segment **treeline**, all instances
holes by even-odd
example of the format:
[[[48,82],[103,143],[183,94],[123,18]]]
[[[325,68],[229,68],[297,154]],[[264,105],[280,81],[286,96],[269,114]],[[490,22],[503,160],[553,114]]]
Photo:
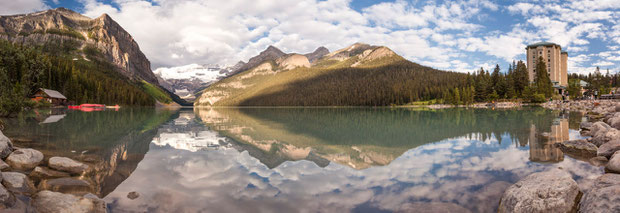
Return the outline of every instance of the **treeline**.
[[[496,65],[492,72],[487,71],[482,68],[479,71],[467,74],[466,79],[466,85],[462,87],[445,88],[440,102],[447,104],[460,105],[469,105],[478,102],[485,102],[496,101],[502,99],[520,99],[527,102],[543,102],[553,95],[553,87],[546,70],[546,65],[543,59],[540,57],[536,67],[536,74],[533,84],[530,84],[527,68],[523,61],[515,62],[509,65],[508,72],[504,73],[501,72],[499,65]]]
[[[348,67],[325,70],[307,69],[298,72],[313,72],[320,73],[309,78],[305,78],[287,84],[284,90],[269,88],[265,91],[277,91],[279,92],[265,94],[258,91],[257,95],[243,101],[238,105],[245,106],[376,106],[401,105],[415,101],[437,99],[441,98],[445,88],[461,88],[467,86],[467,79],[465,74],[452,72],[440,71],[404,60],[400,60],[382,67],[364,68]]]
[[[133,82],[117,73],[112,65],[95,57],[88,57],[92,61],[80,60],[74,60],[71,55],[48,54],[44,49],[55,49],[51,43],[39,48],[19,46],[3,40],[0,44],[0,116],[6,116],[20,111],[24,107],[29,105],[28,96],[32,95],[38,88],[47,88],[59,91],[76,104],[91,103],[150,106],[154,104],[154,99],[142,90]],[[57,49],[65,48],[63,44],[59,43]]]
[[[580,82],[583,81],[587,82],[587,85],[583,88],[589,91],[589,93],[593,93],[595,91],[600,95],[605,94],[609,94],[613,87],[620,87],[620,73],[610,74],[608,69],[604,75],[600,72],[600,68],[596,67],[595,73],[590,73],[586,75],[573,73],[568,76],[569,82],[568,91],[570,96],[578,98],[582,97],[581,91],[581,87]]]

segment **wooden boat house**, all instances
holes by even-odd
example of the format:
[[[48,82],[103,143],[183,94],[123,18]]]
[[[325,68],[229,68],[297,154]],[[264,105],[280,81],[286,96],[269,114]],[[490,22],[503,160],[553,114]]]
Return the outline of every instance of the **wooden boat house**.
[[[53,105],[63,105],[67,103],[67,98],[59,92],[54,90],[49,89],[39,88],[34,94],[31,98],[32,100],[39,101],[46,101],[52,104]]]

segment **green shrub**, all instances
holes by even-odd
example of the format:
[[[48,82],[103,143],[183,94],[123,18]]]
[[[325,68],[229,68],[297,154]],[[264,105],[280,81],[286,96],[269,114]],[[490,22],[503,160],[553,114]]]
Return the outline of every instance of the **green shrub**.
[[[538,93],[534,95],[533,94],[532,100],[531,98],[530,102],[535,103],[542,103],[546,101],[546,98],[544,94]]]

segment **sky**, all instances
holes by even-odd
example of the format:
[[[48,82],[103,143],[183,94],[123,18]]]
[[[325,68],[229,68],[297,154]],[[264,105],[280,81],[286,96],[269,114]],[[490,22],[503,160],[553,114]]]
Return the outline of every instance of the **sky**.
[[[482,67],[488,69],[499,63],[504,72],[513,60],[525,60],[525,47],[529,44],[542,41],[558,43],[569,54],[568,73],[591,73],[598,65],[604,73],[607,69],[613,74],[620,70],[620,0],[506,0],[500,1],[484,0],[440,1],[394,0],[374,1],[368,0],[152,0],[21,0],[0,2],[0,15],[25,13],[60,7],[65,7],[94,18],[106,12],[132,35],[151,62],[153,68],[182,66],[189,64],[210,64],[233,65],[240,60],[246,61],[271,45],[275,46],[286,52],[307,53],[323,45],[333,52],[357,42],[387,46],[408,60],[439,69],[463,72],[471,72]]]

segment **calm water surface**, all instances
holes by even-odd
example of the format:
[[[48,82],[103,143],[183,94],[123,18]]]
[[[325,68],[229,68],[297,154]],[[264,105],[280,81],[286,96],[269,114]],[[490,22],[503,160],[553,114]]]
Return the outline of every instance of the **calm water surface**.
[[[41,111],[8,121],[5,134],[12,138],[17,146],[32,147],[43,151],[47,156],[56,155],[68,156],[90,163],[97,171],[94,178],[95,193],[105,199],[111,212],[384,212],[444,209],[453,212],[495,212],[502,194],[507,187],[531,173],[554,167],[566,168],[581,185],[586,185],[603,170],[564,154],[552,144],[580,137],[577,129],[582,119],[581,114],[554,112],[538,108],[526,108],[522,110],[486,110],[460,109],[431,110],[375,108],[218,108],[172,111],[162,111],[151,109],[125,109],[118,111],[91,112]],[[134,200],[127,199],[127,194],[133,191],[139,192],[141,196]]]

